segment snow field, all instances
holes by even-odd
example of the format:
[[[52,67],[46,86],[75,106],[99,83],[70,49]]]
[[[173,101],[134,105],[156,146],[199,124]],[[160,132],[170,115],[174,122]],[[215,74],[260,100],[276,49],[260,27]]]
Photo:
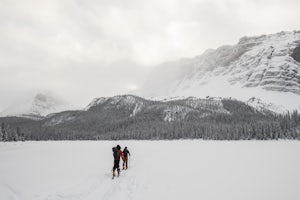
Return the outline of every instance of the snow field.
[[[178,140],[176,141],[65,141],[0,143],[0,200],[9,200],[101,200],[132,199],[136,200],[147,199],[172,199],[241,200],[263,200],[267,199],[278,200],[284,199],[295,200],[300,199],[300,164],[299,155],[300,145],[299,141],[213,141],[191,140]],[[111,175],[113,160],[111,148],[118,144],[123,148],[127,145],[132,155],[129,159],[129,169],[121,172],[121,176],[112,180]]]

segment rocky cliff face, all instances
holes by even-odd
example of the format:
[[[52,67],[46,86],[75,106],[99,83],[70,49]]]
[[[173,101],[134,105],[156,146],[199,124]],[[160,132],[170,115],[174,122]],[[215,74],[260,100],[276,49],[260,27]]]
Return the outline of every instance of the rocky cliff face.
[[[242,48],[245,53],[235,60],[230,63],[228,69],[223,72],[230,75],[229,82],[233,84],[240,83],[245,87],[254,87],[261,86],[263,89],[270,90],[295,93],[300,94],[300,63],[292,56],[297,50],[298,46],[300,43],[300,32],[281,32],[276,34],[251,38],[242,38],[236,48]]]
[[[136,93],[145,96],[152,97],[161,96],[204,96],[208,95],[219,96],[227,95],[221,93],[225,90],[229,91],[227,96],[239,98],[240,92],[234,94],[233,90],[239,89],[256,88],[263,91],[270,91],[284,93],[288,92],[300,96],[300,31],[293,32],[281,32],[269,35],[263,35],[255,37],[244,37],[239,40],[238,44],[232,46],[228,45],[214,50],[210,49],[205,52],[201,55],[194,58],[184,59],[174,62],[166,63],[156,69],[142,88]],[[262,97],[252,89],[251,96]],[[211,90],[217,91],[211,95]],[[229,87],[224,88],[225,84]]]
[[[300,43],[294,50],[291,56],[293,59],[300,63]]]

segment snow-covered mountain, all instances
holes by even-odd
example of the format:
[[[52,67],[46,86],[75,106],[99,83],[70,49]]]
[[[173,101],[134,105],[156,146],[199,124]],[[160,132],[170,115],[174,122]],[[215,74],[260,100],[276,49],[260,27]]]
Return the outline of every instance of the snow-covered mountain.
[[[176,99],[160,101],[155,101],[144,99],[140,97],[132,95],[118,95],[120,96],[108,97],[103,97],[94,99],[87,107],[85,110],[88,111],[97,111],[106,112],[109,110],[117,110],[117,112],[125,114],[124,117],[132,117],[138,114],[143,113],[154,113],[158,114],[157,117],[169,122],[174,121],[179,121],[188,117],[191,113],[196,114],[200,117],[205,117],[216,113],[221,114],[230,114],[230,112],[224,108],[222,103],[222,99],[211,98],[203,99],[192,97],[187,98],[183,99]]]
[[[74,125],[91,129],[94,125],[99,126],[99,122],[103,124],[107,123],[113,126],[117,123],[122,123],[127,120],[133,120],[136,124],[140,121],[147,121],[172,122],[189,121],[197,119],[203,119],[212,116],[224,116],[229,115],[231,116],[239,112],[243,112],[243,114],[256,115],[261,116],[270,113],[277,112],[279,108],[269,105],[262,104],[259,99],[254,99],[246,103],[231,99],[214,98],[210,97],[203,99],[192,97],[181,99],[166,99],[163,101],[148,100],[134,95],[117,95],[119,96],[95,98],[84,110],[76,111],[70,111],[53,114],[46,117],[43,122],[43,126],[53,127],[54,126],[65,126]]]
[[[21,104],[13,105],[9,107],[0,113],[0,116],[20,116],[34,119],[38,119],[43,117],[51,113],[61,112],[62,111],[74,109],[74,107],[63,100],[49,93],[46,94],[42,93],[37,93],[32,100],[25,101],[25,102]]]
[[[203,97],[210,96],[233,97],[245,101],[253,97],[259,98],[263,102],[271,102],[277,105],[281,105],[288,109],[300,109],[300,31],[294,31],[292,32],[281,32],[273,34],[254,37],[244,37],[239,40],[238,44],[222,46],[214,50],[210,49],[205,52],[201,55],[196,57],[162,64],[153,71],[145,85],[135,92],[135,93],[144,97],[161,98],[173,96],[192,96]]]
[[[269,103],[263,102],[261,99],[253,97],[246,101],[246,104],[254,108],[258,111],[265,113],[271,112],[276,113],[283,113],[285,112],[285,108],[283,106],[272,104],[274,103]]]

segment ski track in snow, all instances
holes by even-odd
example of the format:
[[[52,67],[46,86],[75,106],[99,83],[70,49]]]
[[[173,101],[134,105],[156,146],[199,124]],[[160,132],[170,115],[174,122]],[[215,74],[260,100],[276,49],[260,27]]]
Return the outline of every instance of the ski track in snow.
[[[113,179],[111,173],[92,175],[85,180],[65,190],[48,195],[45,198],[44,196],[36,198],[35,200],[80,200],[99,199],[104,200],[117,199],[128,200],[132,199],[134,191],[137,185],[136,182],[136,177],[132,174],[135,169],[133,160],[131,166],[128,170],[121,170],[120,176]],[[120,163],[120,168],[121,166],[122,160]]]
[[[12,188],[10,185],[6,184],[2,184],[1,186],[0,184],[0,189],[3,188],[5,194],[4,198],[8,200],[19,200],[22,199],[18,197],[20,196],[19,192]],[[1,195],[0,197],[2,197]]]

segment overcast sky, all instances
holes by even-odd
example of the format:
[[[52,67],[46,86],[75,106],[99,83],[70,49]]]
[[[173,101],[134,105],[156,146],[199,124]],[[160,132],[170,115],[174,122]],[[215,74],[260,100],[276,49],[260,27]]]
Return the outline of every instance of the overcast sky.
[[[240,37],[278,32],[282,30],[291,31],[300,29],[300,0],[294,0],[44,0],[0,0],[0,111],[13,103],[26,99],[36,93],[47,90],[57,94],[77,106],[84,106],[95,97],[120,94],[139,87],[143,82],[147,74],[153,67],[162,62],[200,55],[206,48],[216,48],[221,45],[237,43]]]

